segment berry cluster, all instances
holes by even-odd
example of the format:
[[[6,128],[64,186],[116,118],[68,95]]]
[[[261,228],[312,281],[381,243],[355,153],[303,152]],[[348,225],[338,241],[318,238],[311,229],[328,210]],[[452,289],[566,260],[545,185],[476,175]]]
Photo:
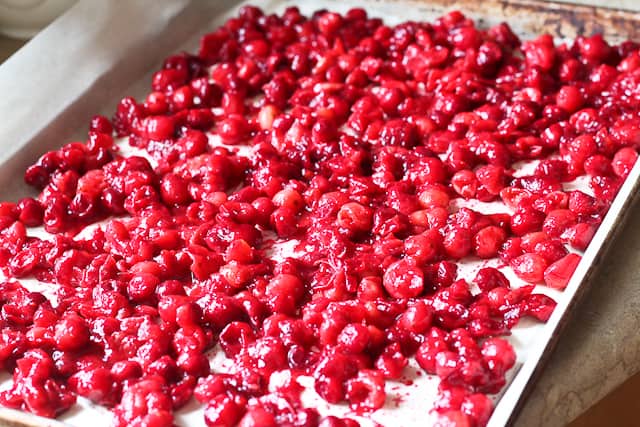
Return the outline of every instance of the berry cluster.
[[[556,303],[533,289],[538,284],[562,290],[635,160],[640,142],[640,54],[634,42],[610,46],[598,35],[557,46],[548,34],[522,44],[505,23],[483,31],[457,11],[430,22],[408,22],[392,27],[356,8],[342,15],[321,10],[309,17],[290,7],[281,16],[265,15],[256,7],[245,7],[219,29],[202,37],[199,53],[170,56],[153,76],[151,92],[141,103],[130,97],[122,99],[112,120],[97,115],[91,122],[87,141],[71,143],[44,155],[26,171],[25,181],[40,190],[39,197],[0,203],[0,266],[9,280],[0,285],[0,365],[13,373],[13,387],[0,393],[0,403],[52,418],[70,407],[78,395],[114,409],[115,426],[167,426],[192,396],[205,405],[204,418],[207,426],[257,426],[353,427],[357,421],[322,415],[301,403],[299,375],[313,376],[315,392],[329,403],[348,402],[353,412],[364,415],[385,405],[385,381],[400,379],[411,357],[427,373],[441,378],[436,406],[442,425],[484,426],[494,407],[488,395],[499,392],[516,360],[514,349],[504,338],[523,316],[546,322]],[[228,373],[211,372],[209,352],[216,344],[233,363]],[[467,281],[458,274],[458,261],[470,258],[492,260]],[[30,292],[17,281],[28,276],[53,285],[53,296]],[[144,156],[124,155],[113,137],[124,137]],[[591,191],[571,190],[567,183],[585,179]],[[509,268],[527,285],[512,284],[502,272]],[[43,226],[49,237],[36,238],[29,228]],[[503,213],[487,213],[485,204],[501,204]],[[293,251],[278,250],[285,241],[296,244]],[[522,161],[531,166],[531,173],[522,173]]]

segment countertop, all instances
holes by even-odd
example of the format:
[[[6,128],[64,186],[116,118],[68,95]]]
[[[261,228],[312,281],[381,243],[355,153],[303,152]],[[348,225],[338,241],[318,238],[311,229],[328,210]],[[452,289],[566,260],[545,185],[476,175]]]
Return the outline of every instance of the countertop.
[[[636,205],[620,235],[604,258],[601,269],[596,276],[589,292],[585,295],[571,320],[567,325],[556,348],[526,403],[515,425],[527,427],[551,427],[565,425],[640,371],[640,293],[637,285],[640,281],[640,228],[640,205]],[[573,2],[640,11],[640,0],[590,0]],[[0,63],[21,46],[23,42],[0,37]]]

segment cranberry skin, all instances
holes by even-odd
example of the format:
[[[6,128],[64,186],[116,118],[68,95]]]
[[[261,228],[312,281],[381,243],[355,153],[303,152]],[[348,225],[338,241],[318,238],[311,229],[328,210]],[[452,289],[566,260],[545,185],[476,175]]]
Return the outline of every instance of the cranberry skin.
[[[444,337],[436,336],[432,335],[425,337],[425,341],[420,345],[416,353],[415,357],[420,367],[430,374],[436,374],[436,356],[441,352],[449,350]]]
[[[436,288],[443,288],[451,286],[457,275],[457,271],[458,269],[457,264],[447,261],[441,261],[425,268],[425,278],[428,278],[427,283],[431,284]]]
[[[611,53],[611,48],[603,38],[601,34],[596,34],[587,38],[582,38],[576,41],[579,46],[580,54],[586,59],[590,61],[599,62],[605,60]]]
[[[543,224],[542,229],[549,237],[559,237],[568,228],[575,224],[576,220],[574,213],[567,209],[557,209],[548,213]]]
[[[480,426],[487,424],[493,410],[493,402],[486,394],[474,393],[465,398],[461,406],[461,411],[473,419],[476,424]]]
[[[42,225],[44,213],[44,209],[42,205],[36,200],[32,198],[24,198],[18,202],[17,207],[19,214],[18,218],[25,226],[30,227],[36,227]]]
[[[491,267],[484,267],[479,270],[473,280],[473,283],[480,288],[481,291],[486,292],[497,287],[509,288],[510,284],[508,280],[504,274],[499,270],[495,268]]]
[[[554,262],[568,254],[568,251],[565,246],[561,241],[557,240],[549,240],[541,242],[535,244],[534,248],[534,252],[540,255],[546,259],[550,263]]]
[[[496,257],[506,238],[506,233],[503,228],[495,226],[489,226],[482,229],[476,233],[473,239],[473,248],[476,256],[486,259]]]
[[[443,189],[435,188],[428,188],[422,191],[419,196],[419,201],[422,207],[426,209],[436,207],[448,208],[450,202],[450,198],[448,194]]]
[[[549,71],[553,66],[556,60],[555,50],[553,44],[553,38],[549,35],[544,35],[533,41],[524,43],[522,47],[525,54],[527,65],[540,67],[539,68],[544,71]]]
[[[402,259],[395,262],[388,267],[385,272],[383,278],[383,286],[390,295],[395,298],[412,298],[421,294],[424,288],[424,276],[422,270],[415,265],[415,263],[406,259]]]
[[[578,110],[582,106],[583,102],[583,97],[579,89],[575,86],[568,85],[560,88],[556,96],[556,102],[559,107],[568,112],[572,113]]]
[[[483,343],[481,350],[482,356],[486,362],[489,369],[496,375],[501,376],[515,365],[516,355],[510,343],[504,339],[500,338],[490,338]]]
[[[270,216],[270,221],[279,237],[286,238],[292,237],[298,230],[296,216],[294,209],[282,206],[274,210]]]
[[[337,214],[337,224],[353,232],[365,232],[370,230],[372,225],[372,213],[370,209],[358,203],[350,202],[341,207]]]
[[[369,330],[366,326],[359,324],[349,324],[341,331],[337,338],[337,344],[338,348],[350,354],[355,354],[362,353],[366,348],[369,343]]]
[[[213,400],[209,401],[204,413],[205,423],[208,427],[234,427],[243,416],[245,411],[245,410],[234,398],[225,394],[218,394]]]
[[[297,213],[301,211],[304,208],[305,204],[304,200],[298,191],[292,188],[285,188],[274,195],[272,199],[274,205],[278,207],[284,207],[289,209]]]
[[[54,337],[58,348],[63,351],[76,351],[86,346],[89,341],[89,330],[84,320],[76,315],[70,315],[60,320],[56,325]]]
[[[545,218],[543,213],[532,209],[527,209],[515,213],[511,218],[510,228],[515,235],[520,236],[531,232],[540,230],[543,224]]]
[[[137,362],[131,361],[121,361],[113,364],[110,371],[115,382],[122,382],[126,380],[140,377],[142,374],[142,370],[140,366]]]
[[[428,331],[431,326],[433,318],[433,308],[423,301],[416,301],[415,303],[408,307],[406,311],[398,318],[398,325],[403,329],[418,334],[422,334]]]
[[[380,144],[388,146],[399,146],[409,148],[414,146],[417,141],[417,134],[415,126],[403,120],[397,119],[392,119],[385,123],[380,133]]]
[[[246,413],[237,425],[239,427],[276,427],[277,425],[274,415],[261,408],[249,408]]]
[[[566,287],[573,273],[577,267],[581,259],[579,255],[571,253],[573,254],[568,254],[564,257],[553,263],[547,267],[544,273],[544,283],[549,287],[562,290]]]
[[[347,389],[346,396],[352,410],[358,412],[368,411],[373,411],[382,407],[386,398],[386,394],[384,390],[384,379],[381,373],[375,370],[360,370],[355,378],[350,379],[347,383]]]
[[[110,121],[105,117],[100,115],[92,116],[89,126],[90,131],[98,132],[107,134],[111,134],[113,131],[113,127]]]
[[[344,385],[342,380],[337,378],[331,377],[323,376],[316,379],[314,385],[315,392],[329,403],[339,403],[344,399],[345,395]]]
[[[567,242],[576,249],[582,251],[586,250],[596,231],[596,227],[592,224],[582,223],[578,223],[566,230],[561,236],[562,240]]]
[[[462,170],[455,173],[451,179],[452,186],[455,191],[461,196],[466,199],[470,199],[475,196],[479,185],[476,175],[472,171],[468,170]]]
[[[113,377],[108,369],[104,368],[99,368],[88,371],[81,371],[72,376],[69,381],[72,388],[76,393],[97,403],[114,403],[114,396],[112,395],[114,386]]]
[[[169,205],[179,205],[188,203],[190,201],[191,197],[188,190],[188,182],[177,174],[167,174],[162,179],[160,186],[160,194],[163,201]]]
[[[446,255],[452,258],[457,259],[465,257],[471,252],[472,246],[472,235],[469,229],[456,227],[451,227],[444,235],[443,245]]]
[[[472,419],[469,415],[458,410],[452,410],[450,411],[445,411],[438,413],[438,417],[434,427],[450,427],[454,426],[459,427],[470,427],[474,425]]]
[[[628,176],[637,160],[639,154],[633,148],[625,147],[616,152],[611,163],[614,173],[621,178],[624,179]]]
[[[250,130],[249,125],[244,117],[238,114],[232,114],[218,124],[218,132],[223,141],[228,144],[237,144],[243,141],[248,135]]]
[[[160,282],[158,278],[155,275],[147,273],[140,273],[131,278],[127,286],[128,296],[135,301],[143,301],[155,294],[156,288]]]
[[[408,365],[408,360],[402,352],[401,346],[397,343],[394,343],[387,347],[386,347],[382,353],[375,362],[376,369],[382,373],[385,379],[397,379],[401,378],[404,368]]]
[[[163,140],[172,138],[175,130],[175,123],[173,118],[168,116],[152,116],[144,119],[142,124],[143,128],[143,133],[147,138],[155,140]]]
[[[277,313],[294,314],[296,309],[296,304],[304,294],[304,286],[301,280],[296,276],[289,274],[281,274],[274,277],[269,283],[266,288],[267,304],[271,311]]]
[[[406,256],[412,258],[419,264],[427,263],[434,261],[442,255],[443,248],[442,241],[442,236],[435,230],[431,229],[423,233],[409,237],[404,242],[404,252]]]
[[[546,260],[541,256],[534,253],[526,253],[514,259],[510,262],[514,272],[518,277],[527,282],[532,283],[542,283],[544,276],[544,272],[548,264]]]

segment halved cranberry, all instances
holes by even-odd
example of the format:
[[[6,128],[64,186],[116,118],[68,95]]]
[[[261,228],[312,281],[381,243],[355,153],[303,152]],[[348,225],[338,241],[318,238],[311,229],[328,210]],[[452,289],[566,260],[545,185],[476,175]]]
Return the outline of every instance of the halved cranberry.
[[[545,270],[548,264],[546,260],[541,256],[534,253],[526,253],[512,260],[511,261],[511,265],[516,275],[523,280],[530,283],[541,283],[543,280]]]
[[[346,397],[350,404],[351,409],[357,412],[364,411],[373,411],[382,407],[386,398],[384,387],[384,380],[382,376],[378,371],[372,370],[363,370],[358,373],[356,377],[351,379],[347,382],[347,388]]]
[[[547,286],[558,289],[564,289],[567,285],[581,258],[578,254],[569,254],[553,263],[546,268],[544,272],[544,281]]]

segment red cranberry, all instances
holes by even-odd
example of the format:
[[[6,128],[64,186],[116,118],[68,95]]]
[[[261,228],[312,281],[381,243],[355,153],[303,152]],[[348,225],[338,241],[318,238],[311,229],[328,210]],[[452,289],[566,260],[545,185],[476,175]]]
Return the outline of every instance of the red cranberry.
[[[245,410],[234,398],[224,394],[218,394],[212,401],[208,402],[204,415],[205,419],[205,424],[210,427],[230,427],[235,426],[242,417]]]
[[[108,134],[110,134],[113,132],[113,128],[109,120],[105,117],[100,115],[96,115],[90,120],[89,130],[92,131]]]
[[[384,387],[384,381],[382,376],[378,371],[372,370],[363,370],[358,373],[356,377],[351,379],[347,382],[347,390],[346,397],[350,404],[351,409],[357,412],[364,411],[373,411],[382,407],[386,398]]]
[[[413,262],[403,259],[390,265],[386,270],[384,274],[383,283],[384,287],[391,296],[395,298],[409,298],[417,296],[423,291],[424,285],[424,278],[423,273]]]
[[[541,256],[534,253],[526,253],[512,260],[511,261],[511,265],[516,275],[523,280],[530,283],[541,283],[543,280],[544,272],[547,267],[547,261]]]
[[[473,241],[474,253],[481,258],[491,258],[495,257],[506,239],[506,234],[503,228],[495,226],[489,226],[482,229],[475,234]]]
[[[578,254],[569,254],[548,266],[544,272],[544,281],[547,286],[558,289],[564,289],[567,285],[581,258]]]
[[[172,117],[164,116],[152,116],[144,119],[143,124],[144,134],[148,139],[160,140],[169,139],[173,136],[175,129],[174,119]]]
[[[66,351],[75,351],[80,349],[87,345],[89,341],[89,330],[83,319],[76,315],[69,315],[56,324],[55,331],[55,339],[57,347],[61,350]]]

